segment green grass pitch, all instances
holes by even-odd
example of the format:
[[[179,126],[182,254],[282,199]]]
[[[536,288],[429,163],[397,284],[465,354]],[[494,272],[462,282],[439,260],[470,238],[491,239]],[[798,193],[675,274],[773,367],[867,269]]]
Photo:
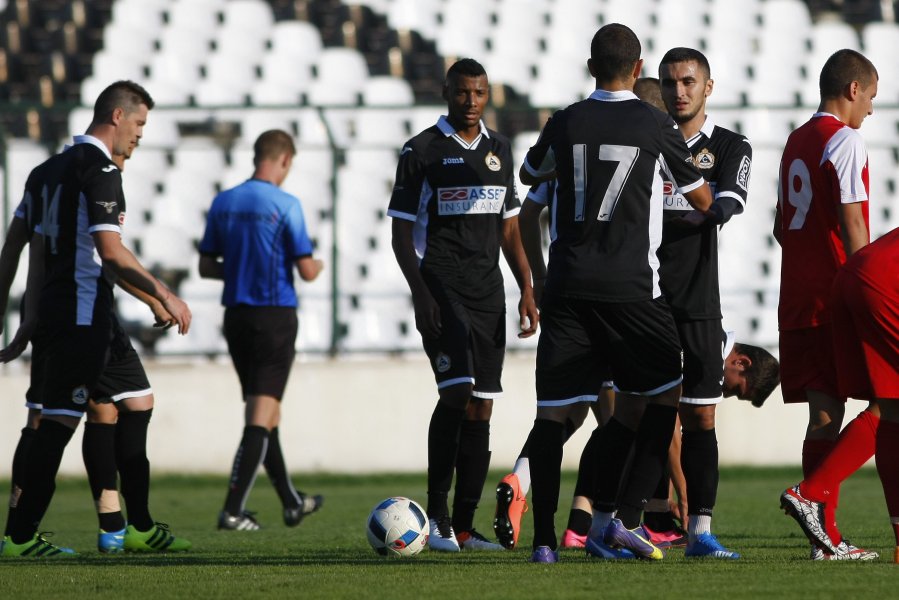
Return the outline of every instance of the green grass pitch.
[[[740,561],[684,560],[682,550],[671,550],[664,561],[652,563],[641,561],[606,562],[587,558],[581,551],[564,550],[559,565],[528,564],[532,528],[529,514],[525,515],[520,549],[511,552],[442,554],[426,551],[408,560],[379,558],[366,543],[364,523],[369,511],[381,498],[403,494],[424,503],[424,475],[383,475],[369,476],[299,475],[294,478],[303,491],[325,494],[325,507],[294,529],[284,527],[275,494],[261,473],[249,503],[265,529],[257,532],[217,532],[214,525],[227,488],[224,477],[159,476],[155,478],[150,498],[154,516],[194,543],[194,549],[186,554],[102,556],[95,551],[96,521],[86,480],[62,479],[41,530],[56,532],[52,540],[82,552],[77,559],[52,561],[0,560],[0,587],[4,598],[286,598],[636,598],[894,598],[899,580],[899,565],[891,564],[894,545],[879,481],[874,469],[862,469],[843,486],[839,515],[841,527],[855,544],[880,551],[879,561],[814,563],[808,559],[808,544],[797,525],[779,510],[778,494],[801,475],[798,468],[763,469],[731,468],[722,471],[714,528],[722,542],[744,554]],[[476,521],[478,529],[492,536],[493,486],[502,474],[494,471],[490,476]],[[558,533],[563,532],[575,474],[565,473],[557,521]],[[9,484],[0,481],[5,494]]]

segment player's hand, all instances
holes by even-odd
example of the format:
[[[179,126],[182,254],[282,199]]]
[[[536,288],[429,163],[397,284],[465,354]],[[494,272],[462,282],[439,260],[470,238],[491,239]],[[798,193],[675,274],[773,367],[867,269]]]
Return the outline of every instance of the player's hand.
[[[438,338],[441,332],[441,318],[439,305],[428,291],[417,295],[413,295],[413,301],[415,316],[416,327],[422,336],[429,338]]]
[[[672,224],[679,227],[686,228],[695,228],[701,226],[707,219],[706,214],[697,210],[692,210],[681,217],[673,220],[672,219]]]
[[[175,324],[177,324],[179,334],[184,335],[188,332],[192,317],[191,312],[187,304],[173,293],[171,293],[162,303],[165,310],[169,313]]]
[[[36,326],[36,322],[25,322],[22,323],[8,346],[0,350],[0,362],[7,363],[19,357],[27,347]]]
[[[518,307],[520,319],[520,331],[518,334],[518,338],[522,339],[530,337],[536,333],[539,320],[539,314],[535,300],[535,295],[533,289],[527,288],[522,294]]]
[[[154,316],[154,323],[153,327],[156,328],[168,329],[173,326],[176,322],[174,318],[162,304],[163,303],[155,302],[149,306]]]

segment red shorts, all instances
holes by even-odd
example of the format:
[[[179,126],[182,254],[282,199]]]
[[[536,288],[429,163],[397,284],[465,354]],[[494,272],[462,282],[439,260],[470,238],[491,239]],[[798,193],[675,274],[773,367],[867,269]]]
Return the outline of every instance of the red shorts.
[[[807,402],[806,391],[817,391],[845,401],[845,397],[838,393],[831,325],[827,324],[816,327],[795,330],[781,331],[779,337],[781,381],[782,394],[785,403]]]
[[[851,273],[841,271],[835,281],[833,300],[833,319],[834,351],[838,377],[838,388],[843,395],[859,399],[888,398],[899,398],[899,296],[886,295],[870,287]]]

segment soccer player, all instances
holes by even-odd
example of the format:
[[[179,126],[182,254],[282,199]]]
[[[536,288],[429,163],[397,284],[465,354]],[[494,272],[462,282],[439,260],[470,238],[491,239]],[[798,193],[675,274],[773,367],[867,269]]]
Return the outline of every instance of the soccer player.
[[[494,399],[502,395],[501,374],[505,348],[505,294],[498,258],[501,248],[522,293],[519,304],[520,338],[534,335],[538,317],[526,258],[520,240],[517,217],[520,206],[514,183],[514,171],[509,140],[484,125],[481,118],[489,98],[488,77],[483,67],[473,59],[460,59],[448,69],[443,91],[449,113],[403,145],[388,213],[392,219],[392,243],[395,256],[411,290],[417,328],[435,376],[439,397],[431,418],[428,434],[427,514],[430,520],[429,547],[438,551],[457,552],[461,549],[503,550],[474,529],[473,519],[489,468],[489,425]],[[456,478],[452,516],[449,511],[448,497],[454,474]]]
[[[869,184],[867,154],[864,140],[857,130],[872,111],[878,87],[878,74],[873,64],[857,51],[846,49],[834,53],[823,65],[819,82],[821,101],[815,115],[789,136],[780,165],[780,183],[774,234],[782,249],[779,319],[783,398],[788,403],[807,402],[809,410],[809,421],[802,453],[803,483],[782,493],[781,505],[798,520],[812,542],[830,556],[853,559],[866,552],[844,541],[836,524],[835,513],[838,504],[840,483],[873,455],[879,420],[879,405],[872,403],[840,432],[847,397],[839,392],[831,340],[834,321],[831,308],[831,286],[844,261],[869,242],[868,212]],[[811,558],[825,558],[814,547]],[[823,515],[808,507],[822,508]]]
[[[839,392],[843,395],[871,400],[880,408],[881,417],[875,440],[876,465],[882,484],[895,540],[894,562],[899,564],[899,283],[896,276],[896,266],[899,262],[899,229],[895,229],[852,255],[836,274],[832,297],[834,347]],[[877,553],[841,547],[850,545],[845,540],[836,544],[838,552],[834,554],[823,553],[822,559],[877,559]],[[839,445],[813,474],[811,479],[815,480],[840,449]],[[815,482],[808,479],[800,485],[813,487]]]
[[[23,466],[22,490],[3,545],[2,555],[37,557],[72,556],[73,551],[55,546],[36,531],[53,495],[56,473],[64,450],[99,383],[108,362],[115,329],[112,286],[116,278],[159,303],[182,335],[188,333],[191,317],[188,306],[146,270],[120,240],[126,205],[121,186],[121,174],[112,156],[129,154],[137,145],[154,102],[143,88],[131,82],[118,82],[108,87],[97,99],[92,122],[84,136],[79,136],[71,148],[47,160],[33,170],[26,185],[36,223],[30,249],[30,261],[41,278],[32,281],[30,268],[28,287],[41,293],[32,295],[25,310],[26,318],[37,318],[35,337],[43,348],[39,373],[32,372],[32,383],[39,382],[36,396],[42,406],[42,415]],[[145,542],[150,545],[173,536],[164,528],[153,525]]]
[[[281,500],[285,525],[293,527],[322,506],[323,496],[310,496],[296,490],[288,474],[279,441],[280,405],[295,355],[295,343],[298,330],[297,308],[298,300],[293,281],[294,267],[303,281],[314,281],[325,265],[315,257],[299,199],[280,189],[291,168],[296,151],[292,138],[281,130],[269,130],[259,136],[254,145],[254,173],[249,180],[216,196],[207,217],[206,229],[200,245],[199,273],[203,277],[223,280],[224,331],[229,351],[240,381],[245,408],[245,426],[240,444],[234,458],[227,496],[218,520],[220,530],[258,530],[260,526],[252,514],[245,510],[246,500],[253,486],[259,466],[263,464]]]
[[[596,80],[596,90],[590,97],[554,114],[529,152],[519,173],[523,182],[530,185],[554,178],[558,181],[554,211],[555,232],[541,304],[542,329],[538,346],[536,371],[537,417],[530,435],[530,462],[533,488],[534,562],[557,562],[554,516],[557,507],[564,424],[575,403],[595,401],[603,380],[603,366],[608,366],[617,389],[615,413],[607,425],[595,430],[595,450],[599,453],[593,535],[587,543],[604,545],[605,551],[661,559],[663,553],[636,531],[645,500],[650,496],[662,473],[677,414],[678,388],[681,380],[680,347],[673,318],[659,287],[655,251],[661,238],[662,182],[658,172],[665,163],[690,203],[704,212],[713,202],[709,188],[694,165],[682,136],[669,116],[639,100],[631,91],[642,67],[640,42],[628,27],[615,23],[603,26],[593,38],[588,68]],[[622,480],[626,458],[633,444],[634,464]]]
[[[86,423],[82,446],[83,457],[99,519],[98,549],[105,554],[126,550],[136,552],[184,551],[190,548],[190,541],[171,535],[166,524],[154,522],[149,511],[149,462],[146,455],[146,437],[154,400],[145,371],[130,341],[116,318],[110,356],[94,395],[88,402]],[[14,214],[0,260],[0,307],[5,307],[8,300],[9,284],[15,274],[19,255],[29,239],[25,232],[33,227],[33,204],[31,194],[26,185],[26,192]],[[40,417],[41,406],[33,401],[39,382],[35,381],[26,394],[28,417],[13,458],[13,475],[6,534],[21,490],[23,464]],[[8,347],[0,351],[0,362],[9,362],[23,353],[37,322],[26,318]],[[170,327],[171,317],[158,301],[125,284],[120,280],[118,284],[151,307],[158,327]],[[33,339],[32,373],[42,373],[42,341]],[[120,475],[130,523],[126,524],[120,508],[117,487],[117,470]],[[121,172],[133,149],[126,146],[124,154],[113,154],[112,160]],[[35,295],[33,285],[25,295]],[[119,88],[127,90],[129,86],[118,83]]]
[[[688,509],[688,538],[685,556],[737,559],[739,554],[722,546],[711,532],[711,522],[718,486],[718,451],[715,424],[716,405],[722,401],[721,383],[723,372],[721,349],[726,340],[722,324],[717,263],[718,229],[744,210],[748,191],[752,154],[750,142],[741,135],[716,125],[705,111],[707,98],[712,94],[714,84],[706,57],[696,49],[677,47],[663,55],[659,68],[661,94],[667,110],[677,124],[689,148],[695,164],[714,191],[715,200],[708,212],[701,213],[691,208],[672,182],[666,182],[665,209],[663,215],[663,239],[658,251],[660,283],[677,325],[683,351],[684,375],[678,412],[682,426],[681,463],[689,492]]]

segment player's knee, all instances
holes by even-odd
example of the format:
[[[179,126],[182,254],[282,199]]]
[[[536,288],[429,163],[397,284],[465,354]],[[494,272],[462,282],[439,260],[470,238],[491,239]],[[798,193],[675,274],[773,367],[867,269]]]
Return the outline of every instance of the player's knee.
[[[679,414],[682,426],[685,431],[707,431],[715,428],[715,405],[703,405],[681,404],[679,407]]]
[[[492,415],[493,403],[493,399],[474,397],[472,397],[469,402],[466,409],[466,420],[489,421]]]

